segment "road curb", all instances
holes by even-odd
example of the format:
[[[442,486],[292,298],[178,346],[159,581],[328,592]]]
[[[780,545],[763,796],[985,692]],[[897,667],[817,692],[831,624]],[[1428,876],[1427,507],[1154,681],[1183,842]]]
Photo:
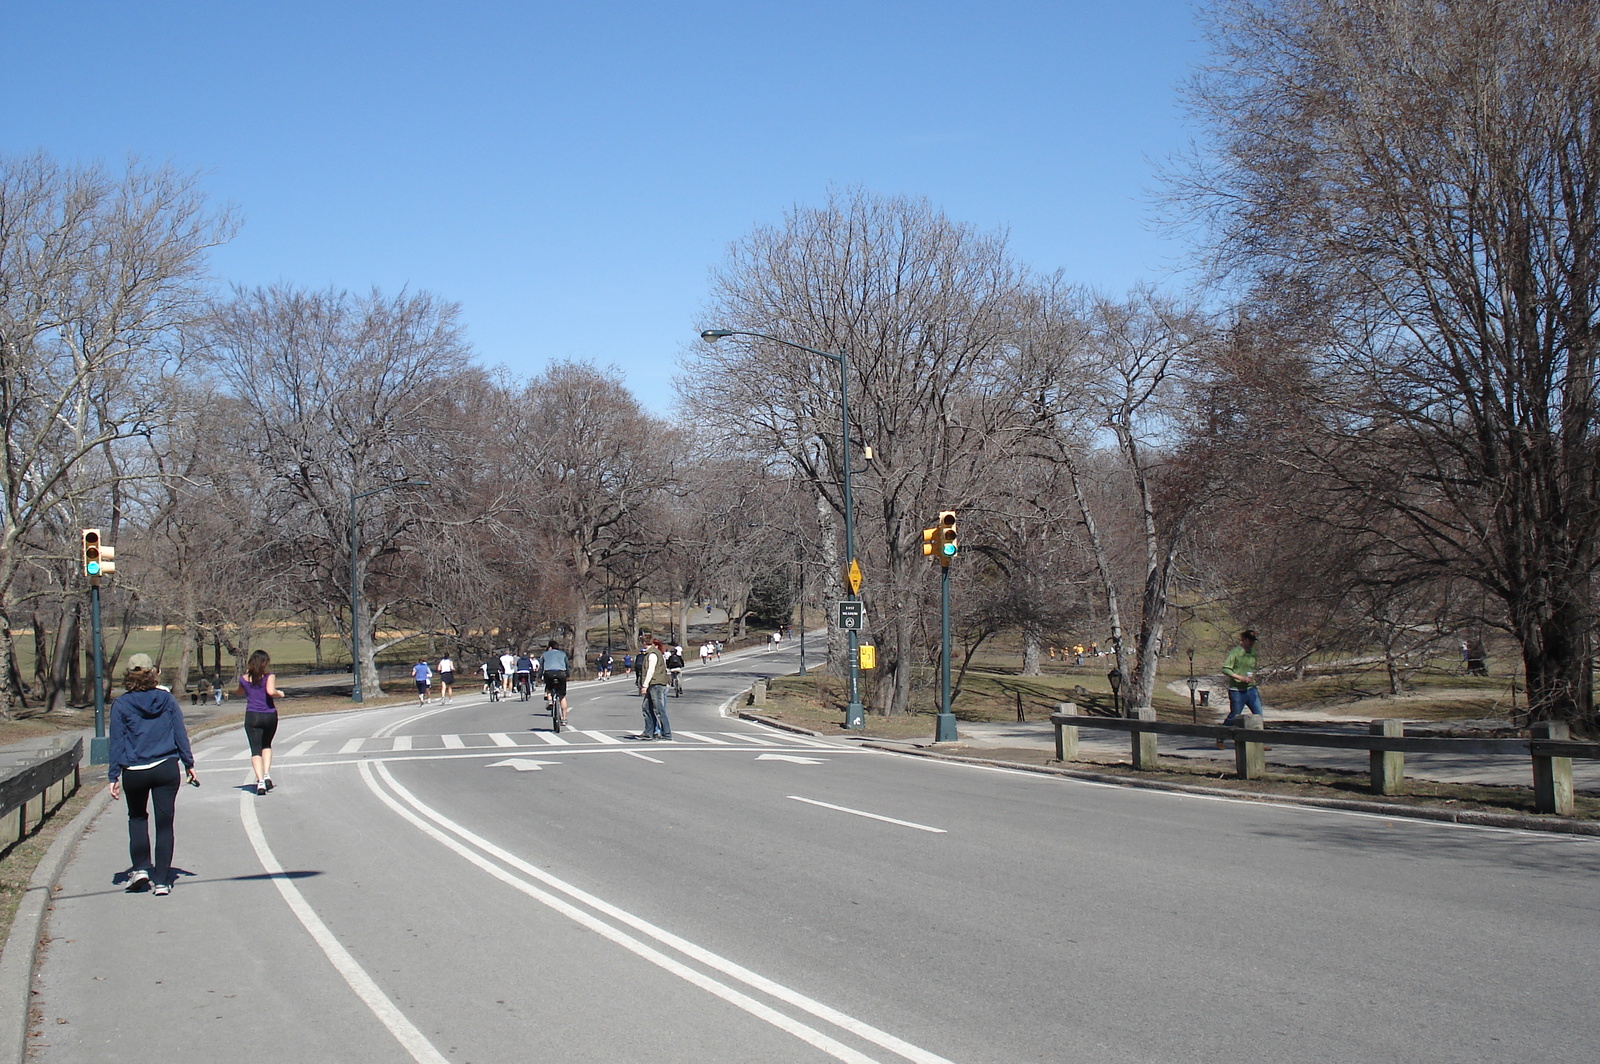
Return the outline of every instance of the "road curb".
[[[759,714],[742,711],[736,714],[738,718],[761,724],[776,729],[798,734],[820,738],[826,738],[822,733],[809,729],[774,720]],[[736,697],[745,697],[741,695]]]
[[[26,1057],[33,976],[38,946],[57,880],[87,828],[106,808],[110,801],[109,788],[103,787],[56,838],[37,867],[19,904],[0,958],[0,1002],[12,1001],[15,1008],[0,1009],[0,1064],[22,1064]]]
[[[958,763],[966,763],[1111,784],[1130,788],[1192,794],[1249,801],[1299,805],[1438,822],[1596,837],[1600,837],[1600,823],[1466,810],[1458,811],[1360,800],[1274,794],[1134,778],[1112,773],[958,755],[884,743],[862,742],[862,748]]]

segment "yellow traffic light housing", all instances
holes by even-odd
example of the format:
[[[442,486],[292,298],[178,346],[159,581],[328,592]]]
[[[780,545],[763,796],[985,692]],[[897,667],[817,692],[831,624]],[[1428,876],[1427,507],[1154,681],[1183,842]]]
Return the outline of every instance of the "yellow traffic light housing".
[[[103,543],[100,529],[81,529],[81,566],[83,573],[94,580],[111,575],[115,572],[115,553],[114,548]]]
[[[82,529],[81,534],[81,564],[83,573],[92,578],[98,578],[102,573],[102,554],[101,533],[99,529]]]
[[[956,523],[957,515],[952,509],[939,512],[937,527],[937,552],[942,564],[948,565],[960,550]]]
[[[932,528],[926,528],[922,530],[922,554],[926,557],[932,557],[935,553],[935,543],[936,529]]]

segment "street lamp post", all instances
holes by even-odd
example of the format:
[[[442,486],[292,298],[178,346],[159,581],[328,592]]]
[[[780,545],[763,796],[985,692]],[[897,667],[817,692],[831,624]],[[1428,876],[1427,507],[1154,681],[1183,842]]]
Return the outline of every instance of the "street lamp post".
[[[856,566],[851,475],[850,423],[848,409],[848,361],[844,352],[834,353],[762,333],[744,330],[713,329],[702,331],[701,338],[709,343],[736,335],[762,339],[834,360],[840,368],[839,392],[841,409],[842,487],[847,563],[855,570]],[[860,700],[859,633],[857,629],[850,629],[848,658],[849,692],[845,724],[846,728],[859,729],[864,727],[864,709]],[[846,601],[859,601],[859,594],[847,579]]]
[[[351,559],[351,644],[353,683],[351,700],[356,703],[364,702],[360,668],[360,584],[358,576],[359,532],[356,514],[356,504],[359,500],[399,488],[422,488],[430,486],[430,481],[409,481],[386,485],[357,495],[352,488],[349,516],[349,543]]]
[[[1121,670],[1114,665],[1107,675],[1108,682],[1112,692],[1114,701],[1114,709],[1116,716],[1121,717],[1122,713],[1120,698],[1120,689],[1123,678]]]

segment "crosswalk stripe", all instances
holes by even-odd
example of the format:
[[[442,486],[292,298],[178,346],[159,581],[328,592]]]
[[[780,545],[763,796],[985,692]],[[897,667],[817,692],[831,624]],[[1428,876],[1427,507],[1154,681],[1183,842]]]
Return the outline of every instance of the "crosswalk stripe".
[[[830,743],[806,737],[802,737],[797,735],[787,735],[784,740],[784,744],[796,744],[827,749],[835,749],[834,745]]]
[[[393,748],[394,752],[407,752],[413,750],[413,737],[410,735],[395,736]]]
[[[609,745],[620,745],[622,741],[606,733],[596,731],[580,730],[580,734],[587,735],[599,743]]]
[[[518,745],[510,736],[503,733],[490,733],[489,737],[497,747],[512,747]]]
[[[252,756],[248,747],[241,752],[232,755],[227,759],[232,760],[247,760]]]
[[[698,733],[686,731],[679,729],[675,734],[682,737],[715,745],[730,745],[727,741]]]
[[[453,734],[444,734],[441,738],[444,748],[449,749],[465,749],[465,744],[459,735]]]
[[[300,743],[288,752],[288,756],[299,756],[307,753],[316,746],[316,741],[306,741]]]
[[[549,732],[539,731],[531,733],[545,743],[549,745],[571,745],[569,741]]]
[[[741,743],[763,746],[781,746],[781,743],[768,739],[758,737],[744,733],[721,732],[721,734],[736,740]]]
[[[365,740],[362,738],[353,738],[346,741],[341,748],[339,753],[344,754],[354,753],[358,751]]]

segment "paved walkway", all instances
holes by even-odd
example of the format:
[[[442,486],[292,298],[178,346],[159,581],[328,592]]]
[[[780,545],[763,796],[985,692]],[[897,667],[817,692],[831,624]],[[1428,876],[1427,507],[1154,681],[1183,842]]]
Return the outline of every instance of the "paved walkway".
[[[1410,778],[1446,783],[1532,786],[1531,761],[1525,757],[1488,755],[1406,754],[1405,773]],[[1054,728],[1047,722],[1009,723],[962,723],[958,729],[961,742],[978,749],[1029,748],[1054,750]],[[1284,767],[1334,768],[1365,772],[1369,769],[1367,752],[1268,745],[1267,763]],[[1214,741],[1187,737],[1159,736],[1161,754],[1196,760],[1211,760],[1232,768],[1233,750],[1217,751]],[[1130,738],[1124,733],[1083,728],[1079,732],[1080,750],[1090,757],[1130,757]],[[1600,761],[1574,760],[1574,788],[1583,793],[1600,794]],[[1350,724],[1351,733],[1365,733],[1365,725]]]

